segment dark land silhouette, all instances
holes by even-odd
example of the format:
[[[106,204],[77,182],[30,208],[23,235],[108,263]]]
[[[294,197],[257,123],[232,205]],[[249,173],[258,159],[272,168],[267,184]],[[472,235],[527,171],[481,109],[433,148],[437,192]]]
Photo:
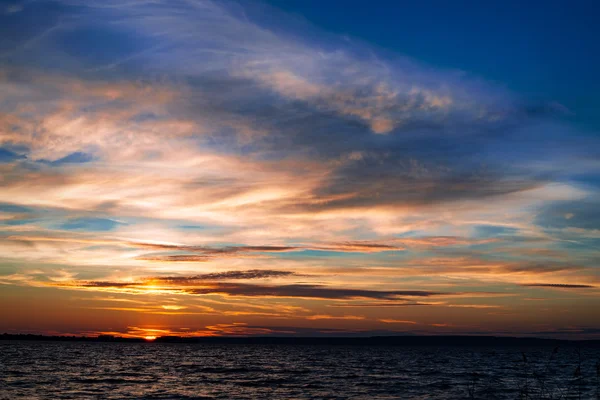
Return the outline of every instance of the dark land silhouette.
[[[28,334],[11,334],[5,333],[0,335],[0,340],[37,341],[88,342],[160,343],[195,343],[218,344],[249,344],[314,345],[370,346],[452,346],[471,347],[475,346],[488,347],[557,347],[600,347],[600,340],[573,340],[526,337],[474,336],[384,336],[358,337],[298,337],[266,336],[246,336],[194,337],[162,336],[150,341],[143,338],[130,338],[108,335],[101,335],[96,337],[84,336],[52,336]]]

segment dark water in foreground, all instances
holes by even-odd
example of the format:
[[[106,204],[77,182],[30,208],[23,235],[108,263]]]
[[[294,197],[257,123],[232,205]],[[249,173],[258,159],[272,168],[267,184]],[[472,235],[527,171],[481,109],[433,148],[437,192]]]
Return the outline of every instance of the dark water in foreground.
[[[572,398],[595,399],[597,387],[596,363],[600,358],[600,349],[581,349],[581,379],[574,375],[580,359],[575,348],[561,348],[550,362],[552,348],[526,349],[526,364],[519,348],[407,347],[279,345],[122,343],[0,342],[0,399],[322,399],[518,399],[525,390],[534,399],[540,398],[540,384],[544,385],[543,398]]]

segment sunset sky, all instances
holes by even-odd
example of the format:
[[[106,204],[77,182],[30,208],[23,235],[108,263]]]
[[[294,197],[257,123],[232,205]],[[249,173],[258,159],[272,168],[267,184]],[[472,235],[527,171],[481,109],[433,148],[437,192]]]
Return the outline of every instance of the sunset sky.
[[[427,0],[419,2],[292,0],[250,1],[154,0],[27,0],[0,2],[0,332],[91,335],[110,334],[132,337],[175,335],[279,335],[484,334],[600,338],[600,69],[598,3],[593,1],[496,2]]]

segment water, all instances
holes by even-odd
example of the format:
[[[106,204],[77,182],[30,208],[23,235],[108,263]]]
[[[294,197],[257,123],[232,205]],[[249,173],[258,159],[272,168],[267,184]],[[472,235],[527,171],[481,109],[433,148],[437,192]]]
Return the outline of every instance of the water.
[[[562,348],[549,363],[552,348],[526,349],[527,365],[519,348],[409,347],[279,345],[122,343],[45,342],[0,342],[0,399],[303,399],[518,399],[526,390],[531,398],[539,398],[541,383],[546,387],[542,398],[571,398],[596,399],[597,384],[596,363],[600,358],[600,349],[582,349],[579,357],[575,348]],[[581,358],[581,380],[573,375]]]

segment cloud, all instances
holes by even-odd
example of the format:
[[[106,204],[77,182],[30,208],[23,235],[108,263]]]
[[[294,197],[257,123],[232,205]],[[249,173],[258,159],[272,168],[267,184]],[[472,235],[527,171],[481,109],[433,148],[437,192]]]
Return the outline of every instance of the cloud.
[[[244,271],[230,271],[204,274],[200,275],[180,277],[175,276],[169,277],[162,277],[158,279],[162,282],[177,284],[182,283],[191,283],[212,280],[226,280],[249,279],[260,279],[286,277],[297,275],[293,272],[289,271],[267,270],[248,270]]]
[[[163,262],[207,262],[215,259],[232,258],[264,258],[261,255],[251,254],[257,252],[283,252],[296,250],[296,248],[289,248],[285,250],[273,250],[266,247],[258,248],[260,247],[248,247],[203,248],[189,247],[185,250],[203,253],[199,255],[191,254],[161,255],[145,255],[136,257],[137,260]],[[178,246],[174,246],[170,248],[173,250]],[[185,247],[181,246],[182,251]]]
[[[199,255],[159,255],[155,256],[139,256],[135,259],[146,261],[169,262],[203,262],[211,260],[211,257]]]
[[[521,286],[532,287],[551,288],[562,289],[584,289],[595,288],[597,287],[592,285],[578,284],[565,284],[545,283],[533,283],[529,284],[525,284]]]
[[[321,314],[317,315],[315,315],[307,316],[306,319],[311,320],[363,320],[366,318],[363,316],[346,315],[342,316],[336,316]]]
[[[84,332],[88,335],[106,334],[110,335],[126,337],[144,337],[149,335],[162,336],[192,337],[201,336],[248,336],[252,335],[263,336],[326,336],[330,335],[341,336],[360,334],[367,336],[390,332],[374,331],[375,330],[365,332],[358,330],[337,328],[329,328],[325,329],[299,326],[286,326],[256,325],[243,322],[232,322],[230,323],[217,323],[195,328],[182,327],[170,329],[158,329],[154,327],[146,327],[142,326],[138,327],[131,326],[121,329],[112,331],[92,332]]]
[[[379,319],[378,321],[385,323],[392,324],[417,324],[417,322],[415,321],[405,320],[387,319]]]
[[[356,303],[344,304],[340,304],[336,303],[334,304],[328,305],[328,307],[341,308],[389,308],[402,307],[423,306],[427,306],[434,305],[433,303],[429,303],[408,301],[397,302],[393,301],[387,301],[385,302]]]
[[[347,208],[357,208],[384,205],[390,207],[423,206],[423,205],[464,200],[483,200],[487,198],[525,191],[541,186],[544,182],[534,177],[518,176],[513,177],[477,170],[463,173],[451,170],[445,171],[422,172],[416,175],[412,167],[397,159],[374,159],[359,165],[351,165],[340,168],[331,177],[329,182],[316,190],[316,197],[331,198],[333,200],[314,204],[307,204],[306,207],[313,210]]]
[[[195,2],[107,4],[91,1],[61,11],[76,14],[80,23],[55,36],[53,45],[60,48],[65,38],[77,38],[80,26],[93,25],[100,32],[111,31],[128,43],[156,43],[146,49],[135,49],[102,74],[67,70],[71,77],[51,69],[40,72],[33,61],[25,68],[5,68],[6,127],[4,142],[28,147],[26,158],[61,164],[66,171],[30,171],[22,166],[7,173],[5,196],[17,201],[92,210],[111,204],[113,213],[243,225],[265,230],[271,228],[266,214],[305,219],[307,214],[335,212],[378,210],[387,212],[496,198],[527,192],[548,184],[548,178],[521,168],[501,168],[478,155],[494,140],[504,140],[513,125],[526,125],[529,118],[517,99],[492,85],[403,59],[389,59],[333,39],[327,46],[280,31],[285,26],[267,26],[237,6],[204,1]],[[156,73],[167,71],[177,79],[156,80]],[[103,24],[99,15],[108,15],[115,24]],[[32,199],[31,191],[44,192],[45,197]],[[32,183],[27,189],[18,184],[23,178]],[[299,221],[310,231],[315,223]],[[244,35],[231,36],[232,29]],[[160,11],[160,23],[153,16]],[[16,104],[27,104],[25,111]]]
[[[131,246],[156,250],[183,251],[198,253],[201,255],[187,254],[165,255],[157,255],[153,254],[138,256],[137,259],[149,261],[172,262],[200,262],[209,261],[216,258],[226,258],[233,257],[240,258],[261,257],[251,253],[280,253],[295,252],[305,250],[312,250],[342,252],[356,252],[367,253],[387,251],[399,251],[403,249],[400,245],[389,243],[379,243],[371,241],[349,241],[337,243],[320,243],[291,246],[233,246],[217,247],[143,243],[130,243]]]
[[[315,284],[300,284],[266,285],[224,282],[212,282],[217,279],[227,280],[232,279],[253,279],[276,276],[280,277],[286,275],[276,272],[274,275],[272,271],[263,274],[251,270],[247,275],[243,273],[231,273],[223,275],[215,274],[208,274],[209,279],[199,280],[197,276],[185,277],[148,278],[142,281],[134,282],[86,281],[68,283],[60,286],[67,288],[98,289],[124,289],[133,293],[141,293],[159,291],[196,295],[218,294],[230,296],[257,297],[311,298],[316,299],[359,299],[364,298],[388,300],[397,300],[403,296],[410,297],[427,297],[453,293],[417,290],[377,290],[329,287]]]
[[[72,164],[87,163],[93,161],[94,157],[92,155],[82,152],[75,152],[66,156],[54,161],[49,163],[54,166],[58,166],[66,164]]]
[[[220,247],[198,246],[193,246],[173,244],[150,243],[134,242],[129,243],[135,247],[152,249],[155,250],[170,250],[194,252],[202,253],[208,255],[234,254],[238,253],[261,252],[282,252],[295,251],[299,249],[298,247],[290,246],[228,246]]]
[[[156,250],[193,252],[203,254],[199,256],[186,254],[168,255],[147,255],[139,256],[138,259],[142,260],[172,262],[183,261],[207,261],[212,258],[223,257],[248,257],[246,253],[279,253],[296,252],[306,250],[341,252],[375,253],[393,251],[402,251],[409,247],[434,247],[457,246],[486,243],[493,241],[489,239],[477,240],[446,236],[447,237],[420,237],[397,239],[391,239],[375,241],[359,240],[350,240],[342,242],[319,242],[289,246],[274,246],[270,245],[256,246],[231,246],[217,247],[171,244],[131,242],[127,244],[135,247]]]

